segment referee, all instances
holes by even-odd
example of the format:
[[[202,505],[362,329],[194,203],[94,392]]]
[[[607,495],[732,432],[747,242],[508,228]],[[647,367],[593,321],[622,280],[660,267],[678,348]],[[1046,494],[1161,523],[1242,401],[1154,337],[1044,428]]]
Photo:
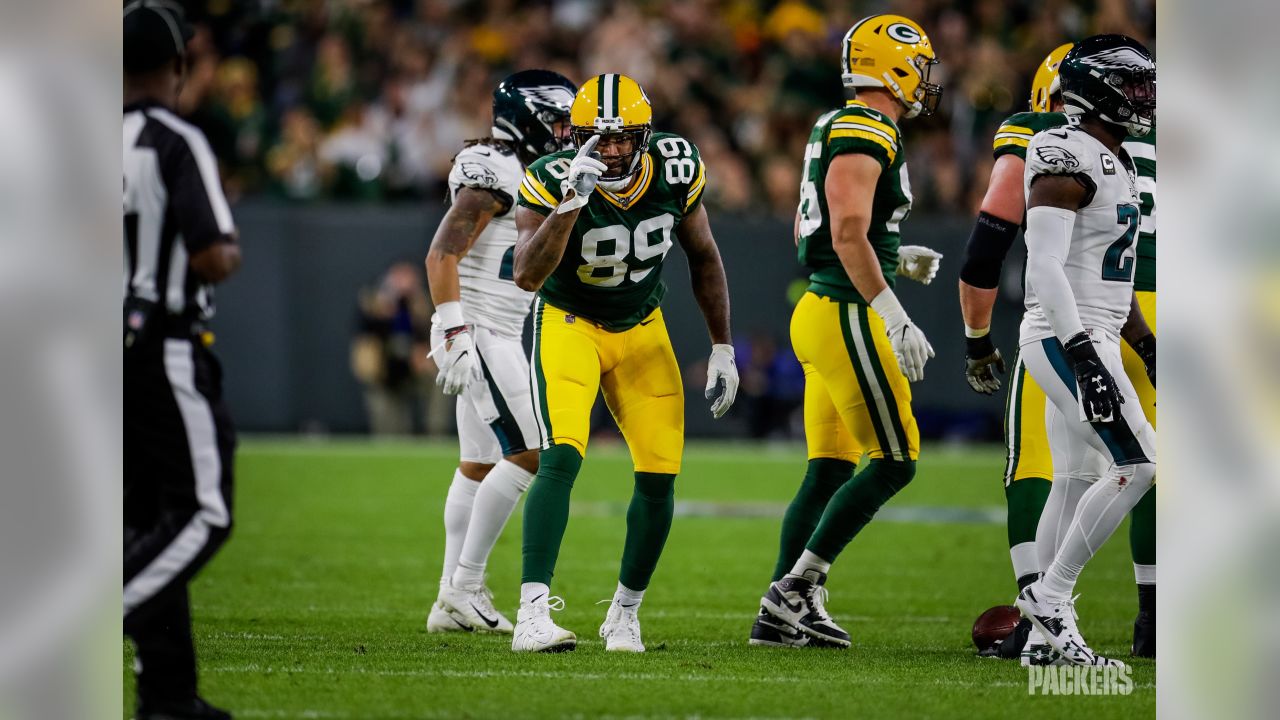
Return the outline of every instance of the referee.
[[[138,720],[231,718],[199,697],[187,584],[225,541],[230,531],[234,428],[221,394],[221,367],[210,350],[206,323],[213,314],[213,285],[226,279],[241,263],[232,216],[220,185],[216,162],[202,133],[173,114],[185,75],[186,43],[193,34],[180,6],[171,0],[135,0],[124,7],[124,98],[123,121],[124,218],[124,631],[136,643]]]

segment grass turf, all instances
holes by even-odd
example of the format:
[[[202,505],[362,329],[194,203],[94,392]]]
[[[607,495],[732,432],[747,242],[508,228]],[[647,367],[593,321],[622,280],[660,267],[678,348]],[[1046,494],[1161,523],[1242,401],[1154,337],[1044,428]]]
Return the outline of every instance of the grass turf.
[[[567,600],[556,621],[579,634],[577,652],[546,656],[513,655],[506,636],[428,635],[423,622],[436,590],[443,540],[440,514],[457,453],[453,445],[255,440],[243,443],[238,459],[236,527],[228,543],[191,589],[203,694],[242,718],[665,717],[1001,717],[1034,713],[1036,717],[1154,718],[1154,662],[1134,661],[1134,692],[1127,696],[1030,696],[1027,671],[1013,662],[977,659],[969,639],[971,622],[984,608],[1010,602],[1014,592],[1002,518],[1001,450],[925,447],[916,478],[844,552],[831,573],[829,609],[855,639],[851,651],[749,648],[745,639],[774,563],[781,511],[803,474],[803,449],[695,444],[688,449],[676,494],[681,506],[641,615],[648,652],[640,657],[605,654],[595,633],[616,583],[632,476],[625,448],[594,445],[582,469],[552,591]],[[1079,610],[1088,639],[1102,653],[1126,657],[1136,601],[1125,526],[1089,566],[1082,579]],[[519,508],[490,559],[490,582],[498,606],[514,620],[519,584],[521,523]],[[124,642],[125,717],[133,709],[132,646]]]

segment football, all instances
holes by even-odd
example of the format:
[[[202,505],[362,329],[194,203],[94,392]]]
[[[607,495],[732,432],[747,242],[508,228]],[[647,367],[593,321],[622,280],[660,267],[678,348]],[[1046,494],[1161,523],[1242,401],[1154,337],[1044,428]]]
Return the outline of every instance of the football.
[[[972,640],[979,651],[986,650],[1008,637],[1020,620],[1019,610],[1013,605],[999,605],[991,608],[983,612],[975,621],[972,628]]]

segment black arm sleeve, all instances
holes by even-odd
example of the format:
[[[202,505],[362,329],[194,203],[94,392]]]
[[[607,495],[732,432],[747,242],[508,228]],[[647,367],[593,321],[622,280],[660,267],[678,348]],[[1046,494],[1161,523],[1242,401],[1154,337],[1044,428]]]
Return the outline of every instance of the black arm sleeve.
[[[1000,273],[1004,259],[1016,238],[1019,228],[1017,224],[1007,221],[985,212],[980,212],[966,247],[963,264],[960,273],[961,280],[976,288],[993,289],[999,285]]]

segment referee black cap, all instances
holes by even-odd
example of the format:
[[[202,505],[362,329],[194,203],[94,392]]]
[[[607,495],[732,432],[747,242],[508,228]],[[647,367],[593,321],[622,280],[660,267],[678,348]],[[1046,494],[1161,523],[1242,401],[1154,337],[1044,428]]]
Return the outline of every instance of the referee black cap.
[[[126,73],[139,73],[155,69],[185,53],[186,44],[193,35],[193,30],[186,20],[184,8],[173,0],[133,0],[124,6],[123,30],[123,53],[124,69]]]

